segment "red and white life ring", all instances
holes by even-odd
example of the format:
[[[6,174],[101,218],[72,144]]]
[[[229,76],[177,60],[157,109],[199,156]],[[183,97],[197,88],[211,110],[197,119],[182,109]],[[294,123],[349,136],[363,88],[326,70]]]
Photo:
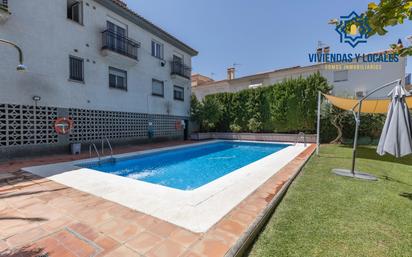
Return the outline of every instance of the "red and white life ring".
[[[56,133],[63,135],[67,134],[72,130],[74,125],[73,121],[69,118],[65,117],[60,117],[55,120],[54,126]]]

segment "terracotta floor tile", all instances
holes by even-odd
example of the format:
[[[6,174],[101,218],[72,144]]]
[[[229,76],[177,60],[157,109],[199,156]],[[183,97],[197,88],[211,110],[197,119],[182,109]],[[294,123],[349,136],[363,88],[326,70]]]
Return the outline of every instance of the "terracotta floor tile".
[[[162,242],[154,248],[147,253],[146,252],[145,256],[150,257],[178,257],[182,255],[184,253],[185,249],[184,247],[172,241],[168,240]]]
[[[8,247],[7,243],[3,240],[0,240],[0,252],[1,252],[7,249]]]
[[[26,215],[28,217],[34,217],[41,218],[47,220],[54,220],[59,218],[63,216],[63,212],[55,208],[51,207],[48,206],[42,203],[37,203],[39,204],[30,205],[23,208],[19,208],[19,211]]]
[[[246,228],[246,226],[239,222],[228,219],[225,219],[217,225],[217,228],[230,233],[236,236],[240,236],[244,231]]]
[[[74,253],[79,257],[89,257],[93,254],[97,254],[97,249],[93,248],[95,247],[67,230],[63,230],[63,231],[57,233],[57,234],[53,235],[53,239],[57,240],[60,244],[64,245],[65,248]]]
[[[42,228],[51,233],[64,229],[67,226],[75,222],[75,220],[69,217],[61,217],[57,219],[52,221],[47,222],[40,226],[42,227]]]
[[[161,237],[167,237],[171,235],[171,233],[177,229],[178,229],[178,227],[170,223],[163,221],[158,221],[156,222],[147,228],[148,231]]]
[[[144,254],[162,242],[163,239],[160,237],[148,232],[143,232],[138,235],[125,243],[130,248],[141,254]]]
[[[99,254],[96,256],[103,256],[110,252],[116,248],[120,245],[117,241],[106,236],[103,236],[101,235],[94,241],[103,251]]]
[[[256,218],[256,216],[244,211],[240,210],[237,210],[231,213],[233,214],[230,215],[230,219],[240,223],[246,226],[247,228]]]
[[[159,222],[159,220],[149,215],[148,215],[133,211],[127,215],[122,216],[122,218],[126,220],[130,220],[138,224],[146,229],[147,229],[153,225],[157,222]]]
[[[124,246],[122,246],[110,252],[106,257],[141,257],[141,255],[128,248]]]
[[[74,257],[77,255],[65,248],[65,246],[56,240],[50,237],[47,237],[47,238],[40,240],[36,243],[37,248],[41,250],[41,254],[47,254],[47,256],[52,257],[60,257],[64,256],[65,257]]]
[[[229,249],[230,249],[230,245],[229,245],[225,243],[220,240],[214,239],[205,239],[195,244],[195,245],[192,250],[195,253],[205,256],[211,257],[224,256]]]
[[[181,245],[187,248],[189,247],[195,242],[200,239],[200,234],[196,234],[192,232],[180,228],[174,231],[173,231],[169,237],[169,239],[180,244]]]
[[[81,223],[76,223],[69,225],[68,228],[73,231],[87,239],[91,241],[92,241],[96,240],[99,236],[98,232],[94,230],[89,226],[85,224]]]
[[[48,234],[44,229],[37,227],[39,228],[34,228],[15,235],[8,238],[6,241],[12,248],[23,245],[36,240]]]
[[[108,209],[108,213],[114,217],[120,217],[129,215],[134,212],[134,211],[129,208],[116,204],[115,205]]]
[[[100,210],[99,208],[90,208],[92,209],[87,209],[79,210],[77,213],[73,214],[74,217],[83,223],[84,223],[93,227],[97,227],[104,223],[108,222],[109,220],[113,219],[113,215],[112,217],[108,212],[104,210]]]
[[[18,201],[13,201],[10,205],[15,208],[23,208],[34,205],[39,204],[43,204],[45,203],[36,197],[31,197],[33,198],[30,198]],[[1,202],[1,198],[0,196],[0,200]]]
[[[181,256],[184,257],[203,257],[205,256],[198,253],[196,253],[192,251],[187,251]]]
[[[0,221],[0,228],[1,226],[0,235],[0,239],[4,239],[23,232],[37,227],[39,225],[35,222],[31,222],[26,220],[19,220],[19,218],[14,216],[10,217],[11,216],[2,216],[3,220]],[[16,218],[18,219],[16,220],[12,220]]]
[[[235,243],[238,238],[238,237],[226,231],[218,229],[214,229],[210,230],[205,234],[204,239],[208,239],[217,240],[222,242],[228,245],[231,245]]]
[[[124,242],[140,233],[145,229],[139,225],[135,223],[129,222],[123,220],[115,219],[114,219],[104,224],[103,224],[98,228],[100,232],[120,242]]]
[[[0,256],[9,257],[32,257],[37,256],[42,253],[42,250],[38,248],[34,245],[27,245],[29,246],[24,246],[12,249],[8,249],[0,253]]]

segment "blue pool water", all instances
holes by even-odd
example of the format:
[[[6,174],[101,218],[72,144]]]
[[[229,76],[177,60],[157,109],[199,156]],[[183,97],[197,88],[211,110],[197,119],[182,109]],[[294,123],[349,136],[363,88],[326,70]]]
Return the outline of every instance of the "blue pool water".
[[[125,159],[118,159],[113,163],[81,165],[83,167],[134,179],[178,189],[183,190],[193,190],[251,163],[287,147],[289,145],[281,144],[251,143],[245,142],[228,142],[224,141],[196,146],[188,147],[172,150],[168,150],[155,153],[136,156]]]

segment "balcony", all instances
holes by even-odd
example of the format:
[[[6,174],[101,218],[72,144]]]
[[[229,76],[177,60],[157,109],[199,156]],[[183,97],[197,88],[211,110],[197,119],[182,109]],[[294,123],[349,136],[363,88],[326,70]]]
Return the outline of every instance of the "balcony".
[[[185,65],[181,62],[177,61],[172,61],[171,64],[171,75],[177,75],[187,79],[190,79],[191,75],[191,68]]]
[[[117,55],[129,57],[131,60],[134,65],[138,59],[138,48],[140,47],[140,43],[137,42],[124,36],[119,35],[109,30],[102,31],[102,52],[104,56],[110,56],[114,59],[119,59]],[[124,62],[124,57],[123,60],[119,60],[120,62]]]
[[[6,0],[0,0],[0,24],[5,23],[9,17],[11,13],[9,11],[8,5],[8,1]]]

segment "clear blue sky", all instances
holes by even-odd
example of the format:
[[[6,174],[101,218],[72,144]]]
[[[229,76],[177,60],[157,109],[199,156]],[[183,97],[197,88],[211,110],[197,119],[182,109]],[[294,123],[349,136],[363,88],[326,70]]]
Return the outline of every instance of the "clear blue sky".
[[[125,0],[129,7],[189,45],[199,51],[199,55],[193,59],[193,71],[209,76],[214,73],[214,79],[222,79],[226,77],[226,69],[234,63],[242,64],[237,69],[237,76],[272,70],[279,68],[309,64],[307,53],[315,51],[319,40],[331,46],[332,52],[354,52],[358,53],[371,52],[386,49],[400,37],[406,45],[405,37],[412,34],[412,22],[390,28],[388,34],[382,37],[375,36],[368,39],[368,43],[359,45],[354,49],[348,45],[339,42],[339,37],[332,25],[327,24],[329,19],[347,15],[352,11],[360,13],[366,10],[368,3],[373,0],[346,0],[342,1],[314,0],[309,1],[293,0],[288,1],[274,0],[261,0],[255,1],[243,0]],[[412,72],[412,63],[407,66],[407,72]]]

